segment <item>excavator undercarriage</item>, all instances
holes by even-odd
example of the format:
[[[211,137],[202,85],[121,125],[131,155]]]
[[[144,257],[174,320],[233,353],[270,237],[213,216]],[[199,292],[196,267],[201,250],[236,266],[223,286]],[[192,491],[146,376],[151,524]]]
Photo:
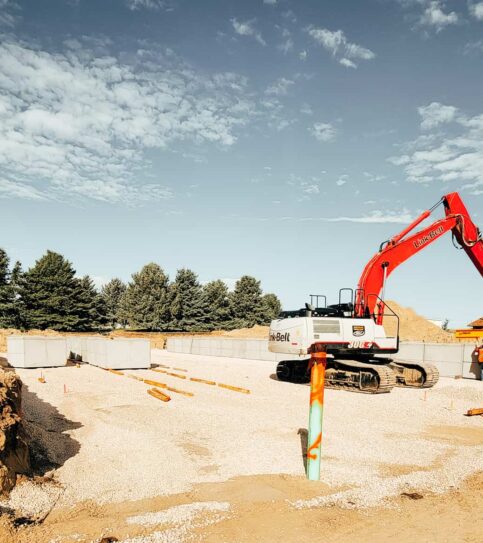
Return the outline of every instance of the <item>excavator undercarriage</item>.
[[[417,388],[429,388],[435,385],[439,378],[438,369],[433,365],[425,363],[418,364],[411,362],[396,362],[390,359],[381,359],[361,362],[356,360],[339,360],[328,358],[325,379],[325,388],[341,389],[374,394],[390,392],[395,386]],[[278,380],[298,383],[306,383],[310,382],[309,359],[304,360],[289,360],[279,362],[276,372]]]

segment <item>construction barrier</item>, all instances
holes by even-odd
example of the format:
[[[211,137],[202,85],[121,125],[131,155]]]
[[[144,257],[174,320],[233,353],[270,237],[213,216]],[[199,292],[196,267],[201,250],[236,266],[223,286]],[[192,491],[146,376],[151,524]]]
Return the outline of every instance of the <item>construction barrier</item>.
[[[415,342],[401,342],[399,352],[391,356],[396,359],[411,361],[429,362],[436,365],[442,377],[450,377],[461,376],[465,378],[480,379],[480,370],[475,352],[475,345],[471,343],[450,343],[446,344]],[[213,338],[184,336],[168,338],[166,348],[167,352],[190,354],[205,356],[221,356],[225,357],[268,361],[274,363],[288,359],[309,359],[309,355],[299,357],[285,354],[272,353],[268,351],[268,340],[260,339],[253,339]]]

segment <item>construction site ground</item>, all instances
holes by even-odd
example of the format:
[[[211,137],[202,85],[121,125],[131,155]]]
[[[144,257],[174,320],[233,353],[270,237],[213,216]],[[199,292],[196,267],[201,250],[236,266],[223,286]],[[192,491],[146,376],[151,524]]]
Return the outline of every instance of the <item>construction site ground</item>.
[[[123,376],[85,365],[42,370],[45,383],[39,382],[40,370],[17,370],[24,383],[23,411],[38,475],[36,480],[22,480],[1,505],[0,540],[15,543],[64,543],[100,541],[102,537],[115,537],[124,543],[146,543],[196,541],[307,541],[311,540],[376,542],[392,540],[406,542],[481,541],[483,470],[483,417],[464,417],[469,408],[483,406],[482,382],[444,378],[430,391],[395,388],[390,394],[374,396],[335,390],[326,390],[321,482],[307,482],[304,473],[309,386],[276,381],[272,362],[181,355],[153,349],[152,362],[163,365],[157,368],[186,378],[148,370],[125,371]],[[167,404],[146,393],[150,386],[128,375],[156,381],[195,395],[187,396],[163,389],[172,399]],[[246,389],[251,394],[189,380],[193,377]]]

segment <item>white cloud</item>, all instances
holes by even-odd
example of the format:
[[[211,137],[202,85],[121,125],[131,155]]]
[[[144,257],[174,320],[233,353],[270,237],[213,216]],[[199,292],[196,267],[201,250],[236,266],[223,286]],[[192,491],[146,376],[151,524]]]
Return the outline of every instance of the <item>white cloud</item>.
[[[325,28],[321,28],[309,26],[306,30],[311,37],[320,45],[330,52],[334,57],[338,59],[340,64],[346,67],[355,68],[358,66],[353,60],[371,60],[375,58],[375,53],[369,49],[363,47],[357,44],[349,42],[342,30],[332,31]]]
[[[253,37],[259,43],[265,47],[266,43],[259,32],[255,29],[254,24],[255,20],[254,19],[242,22],[238,21],[235,17],[231,21],[234,29],[236,33],[242,36]]]
[[[340,187],[346,184],[349,178],[349,177],[347,174],[343,174],[342,176],[341,174],[336,182],[336,185]]]
[[[483,40],[478,40],[476,41],[467,43],[464,48],[464,54],[480,53],[483,52]]]
[[[294,43],[292,38],[288,37],[285,41],[278,46],[279,49],[285,54],[286,54],[292,50],[293,50],[294,46]]]
[[[437,0],[433,0],[429,4],[423,12],[419,21],[421,25],[435,28],[436,32],[438,32],[445,28],[446,26],[458,23],[458,16],[454,11],[447,13],[443,12],[444,7],[441,1]]]
[[[335,127],[331,124],[327,123],[318,122],[313,124],[313,125],[309,130],[317,140],[323,142],[327,142],[331,141],[335,138],[337,131]]]
[[[357,65],[352,61],[344,57],[345,58],[340,59],[339,63],[344,66],[347,67],[353,68],[357,68]]]
[[[470,4],[469,8],[471,15],[477,19],[478,20],[483,20],[483,2],[478,2],[474,4]]]
[[[308,217],[299,219],[299,221],[345,222],[375,224],[391,223],[402,224],[409,224],[414,218],[406,208],[401,211],[387,212],[379,210],[375,210],[368,214],[358,217],[342,216],[330,218],[324,217],[313,217],[315,218]]]
[[[438,122],[430,127],[438,127],[438,132],[421,136],[406,144],[402,147],[403,153],[398,156],[391,157],[387,160],[395,165],[403,167],[409,182],[429,184],[436,181],[456,184],[461,190],[466,190],[475,195],[483,195],[483,114],[472,117],[464,116],[455,109],[451,117],[454,122],[450,133],[446,133],[441,129],[446,126]]]
[[[302,182],[301,186],[302,190],[305,194],[318,194],[320,193],[320,189],[318,184],[314,183]]]
[[[127,7],[131,10],[135,10],[146,9],[156,11],[167,8],[167,3],[163,0],[126,0]]]
[[[291,9],[289,9],[283,12],[282,13],[282,17],[288,21],[292,22],[293,23],[297,22],[297,19],[294,13]]]
[[[456,107],[444,105],[438,102],[433,102],[428,105],[418,108],[418,112],[422,118],[421,127],[424,130],[429,130],[441,124],[453,121],[458,111]]]
[[[44,200],[46,199],[44,195],[34,187],[30,185],[24,184],[20,182],[5,179],[0,177],[0,198],[8,198],[15,197],[24,199],[37,200]]]
[[[269,5],[275,5],[277,4],[277,0],[263,0],[263,3]]]
[[[0,29],[2,26],[9,28],[13,27],[17,21],[17,13],[20,9],[19,5],[13,0],[0,0]]]
[[[321,178],[317,176],[310,176],[306,178],[291,173],[287,182],[287,185],[291,186],[297,189],[297,191],[301,191],[302,195],[298,199],[298,201],[304,201],[309,199],[311,195],[320,194],[320,188]]]
[[[309,104],[305,103],[301,105],[300,112],[301,113],[305,115],[313,115],[314,112],[313,111]]]
[[[283,77],[278,79],[271,85],[265,90],[265,94],[270,95],[279,96],[283,96],[287,95],[289,89],[294,83],[294,81]]]
[[[279,131],[279,132],[283,130],[289,126],[293,124],[294,124],[295,120],[281,119],[276,126],[277,131]]]
[[[247,83],[244,78],[231,73],[202,76],[169,52],[138,50],[136,57],[127,63],[107,54],[99,56],[81,43],[62,52],[49,52],[7,39],[0,44],[0,166],[1,192],[15,197],[64,199],[79,197],[131,204],[172,197],[172,193],[163,180],[153,179],[144,152],[149,149],[171,148],[180,142],[196,144],[209,143],[230,147],[236,140],[235,130],[247,123],[254,111],[254,105],[244,98]]]
[[[365,171],[364,170],[363,175],[369,182],[377,182],[385,180],[387,178],[383,175],[378,175]]]
[[[306,50],[304,50],[299,53],[299,58],[304,61],[304,59],[305,61],[308,55]]]

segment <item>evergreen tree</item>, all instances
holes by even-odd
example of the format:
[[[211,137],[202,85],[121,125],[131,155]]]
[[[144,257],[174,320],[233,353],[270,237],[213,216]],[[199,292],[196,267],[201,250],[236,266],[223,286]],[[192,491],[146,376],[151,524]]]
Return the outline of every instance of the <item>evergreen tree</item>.
[[[239,327],[253,326],[256,324],[262,324],[265,320],[262,302],[262,290],[260,286],[260,282],[253,277],[249,276],[242,276],[236,283],[235,288],[230,297],[230,303],[234,320],[234,326]]]
[[[228,287],[222,280],[215,280],[206,284],[203,288],[203,295],[205,300],[206,310],[206,323],[210,325],[213,329],[222,329],[226,327],[230,327],[231,319],[232,319],[229,295]]]
[[[177,273],[175,281],[170,288],[170,308],[172,320],[171,323],[173,328],[185,331],[207,330],[212,328],[209,322],[208,310],[202,288],[198,281],[196,274],[192,271],[188,269],[180,269]]]
[[[14,304],[15,300],[15,293],[11,283],[11,274],[9,268],[9,258],[5,250],[0,248],[0,327],[6,328],[15,326],[15,308]]]
[[[71,263],[58,253],[49,251],[44,255],[23,276],[19,289],[24,309],[26,327],[43,329],[50,328],[61,331],[73,331],[84,328],[86,324],[86,302],[81,281],[75,277],[75,271]]]
[[[275,294],[271,293],[263,294],[262,301],[263,315],[265,324],[269,324],[271,320],[276,319],[279,315],[281,311],[281,302]]]
[[[14,328],[21,329],[25,328],[25,313],[23,301],[21,297],[21,289],[23,278],[23,272],[21,263],[17,260],[11,272],[11,278],[10,280],[14,295],[14,309],[13,324]]]
[[[168,277],[161,268],[161,267],[153,262],[144,266],[141,271],[132,275],[132,281],[128,284],[127,288],[122,296],[119,306],[118,319],[127,322],[131,328],[146,330],[161,330],[167,328],[170,318],[168,299]]]
[[[76,279],[78,288],[78,295],[76,301],[76,306],[78,321],[76,326],[76,330],[81,331],[88,331],[97,329],[107,323],[106,309],[103,297],[97,291],[90,277],[85,275],[82,279]]]
[[[124,325],[126,321],[120,321],[119,316],[121,299],[125,292],[127,287],[119,278],[113,278],[101,288],[101,293],[106,309],[107,320],[110,326],[114,327],[118,324]]]

